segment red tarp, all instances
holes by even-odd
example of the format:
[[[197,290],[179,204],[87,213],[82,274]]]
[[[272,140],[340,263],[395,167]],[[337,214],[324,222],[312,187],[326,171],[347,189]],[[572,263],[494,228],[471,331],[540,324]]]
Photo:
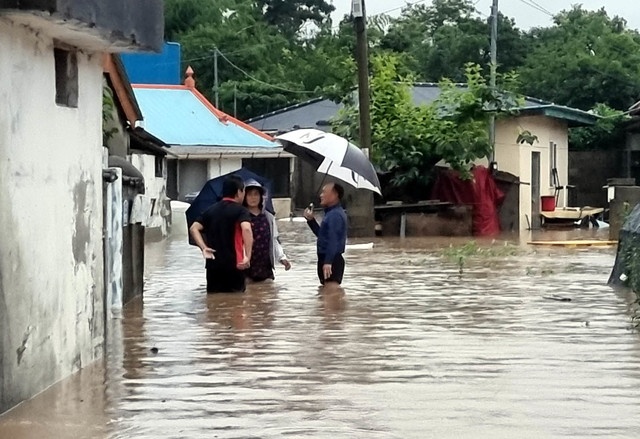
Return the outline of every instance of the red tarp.
[[[497,208],[501,205],[505,197],[504,193],[498,188],[489,170],[483,166],[477,166],[472,169],[472,180],[462,180],[457,172],[450,170],[441,173],[436,181],[431,198],[456,204],[468,204],[473,206],[473,236],[493,236],[500,233],[499,217]]]

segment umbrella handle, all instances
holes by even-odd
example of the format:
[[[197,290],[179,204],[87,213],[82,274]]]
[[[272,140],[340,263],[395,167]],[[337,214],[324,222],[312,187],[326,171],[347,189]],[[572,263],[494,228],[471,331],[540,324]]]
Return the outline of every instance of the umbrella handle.
[[[320,185],[315,193],[318,194],[324,185],[325,183],[326,178],[328,175],[329,169],[330,171],[332,164],[333,166],[333,162],[332,160],[324,175]]]

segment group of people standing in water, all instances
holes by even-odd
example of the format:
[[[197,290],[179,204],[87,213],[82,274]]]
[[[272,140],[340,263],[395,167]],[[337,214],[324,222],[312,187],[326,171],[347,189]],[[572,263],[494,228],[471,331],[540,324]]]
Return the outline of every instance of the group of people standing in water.
[[[245,292],[247,278],[254,283],[274,279],[275,264],[282,264],[287,272],[292,267],[280,242],[277,223],[274,215],[265,209],[266,189],[256,180],[245,181],[237,175],[230,175],[223,183],[222,192],[223,198],[204,212],[191,226],[190,234],[202,253],[205,260],[208,293]],[[329,183],[323,187],[320,197],[325,213],[322,223],[318,224],[311,208],[305,210],[304,215],[310,228],[318,238],[318,277],[322,285],[339,285],[342,281],[345,265],[342,254],[345,250],[347,230],[347,217],[341,203],[345,191],[339,184]]]

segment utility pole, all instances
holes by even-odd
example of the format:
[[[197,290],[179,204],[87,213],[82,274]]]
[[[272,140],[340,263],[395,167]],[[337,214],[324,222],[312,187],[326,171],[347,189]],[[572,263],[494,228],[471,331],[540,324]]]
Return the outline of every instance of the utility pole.
[[[498,27],[498,0],[493,0],[491,15],[491,41],[490,52],[491,56],[490,75],[490,86],[493,91],[496,87],[497,65],[497,49]],[[495,157],[495,140],[496,136],[495,123],[495,115],[492,115],[490,119],[489,135],[491,147],[490,167],[494,167]]]
[[[219,109],[219,89],[218,66],[218,50],[217,48],[218,47],[214,48],[214,87],[215,105],[216,109]]]
[[[359,118],[360,124],[360,147],[369,151],[371,150],[371,132],[370,103],[368,57],[368,45],[366,25],[366,19],[365,0],[353,0],[352,5],[352,13],[354,17],[356,35],[357,39],[356,56],[358,71]]]
[[[359,125],[360,129],[360,148],[370,153],[372,147],[370,105],[368,43],[366,25],[365,0],[352,0],[352,13],[357,40],[356,53],[356,58],[358,70]],[[348,196],[348,209],[350,221],[349,237],[366,237],[375,235],[375,227],[373,194],[369,191],[355,190],[352,197]]]

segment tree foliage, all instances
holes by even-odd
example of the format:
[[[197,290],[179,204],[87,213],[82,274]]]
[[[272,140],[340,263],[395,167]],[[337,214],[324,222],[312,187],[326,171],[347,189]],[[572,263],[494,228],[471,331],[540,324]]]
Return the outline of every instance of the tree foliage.
[[[260,9],[264,11],[264,19],[271,25],[278,27],[282,33],[286,35],[290,38],[294,38],[304,23],[313,22],[318,25],[324,24],[329,18],[330,13],[336,10],[334,6],[324,0],[258,0],[257,4]]]
[[[490,60],[490,22],[478,16],[473,2],[469,0],[435,0],[432,5],[415,5],[406,7],[400,17],[394,21],[381,43],[382,48],[398,53],[409,53],[414,59],[414,68],[419,79],[427,81],[436,82],[443,78],[448,78],[460,82],[465,81],[465,67],[469,62],[481,65],[487,74]],[[500,14],[498,22],[500,41],[498,53],[501,69],[506,72],[514,69],[522,63],[526,54],[528,42],[513,20]]]
[[[413,184],[423,185],[428,182],[429,172],[442,159],[464,175],[468,175],[470,165],[477,159],[488,156],[491,150],[487,129],[490,114],[507,113],[520,103],[514,94],[491,89],[486,83],[480,66],[471,64],[466,66],[466,87],[461,88],[449,80],[440,81],[440,97],[429,105],[414,105],[409,91],[414,78],[398,75],[398,61],[394,56],[382,55],[373,58],[373,76],[371,82],[371,108],[373,157],[383,171],[393,174],[392,183],[398,186]],[[358,113],[354,105],[348,103],[341,117],[335,124],[335,131],[357,142]]]
[[[327,43],[329,13],[333,10],[332,5],[322,0],[273,0],[256,2],[251,0],[166,0],[166,36],[181,43],[184,66],[191,65],[196,73],[199,89],[209,98],[213,100],[214,92],[214,51],[218,50],[222,54],[218,58],[219,87],[221,109],[231,113],[237,105],[237,116],[244,119],[277,109],[318,94],[317,89],[333,84],[337,80],[336,75],[322,75],[318,72],[326,72],[327,63],[331,62],[343,52],[339,46]],[[309,21],[321,26],[321,30],[312,41],[300,41],[298,30]]]
[[[532,32],[533,50],[526,58],[524,65],[519,70],[524,86],[524,91],[529,95],[585,110],[591,109],[597,104],[601,103],[620,110],[626,110],[640,95],[640,36],[638,32],[627,29],[625,21],[618,17],[610,18],[604,9],[594,12],[586,11],[580,6],[575,6],[571,9],[556,15],[554,26]]]
[[[624,147],[626,135],[624,128],[624,122],[630,118],[624,112],[617,110],[611,108],[605,104],[597,104],[591,111],[602,118],[593,126],[589,127],[574,128],[570,130],[569,143],[571,148],[575,150],[595,150],[620,149]]]
[[[329,15],[333,7],[329,0],[166,0],[166,36],[182,44],[184,68],[190,64],[194,68],[199,89],[212,100],[214,93],[214,48],[223,54],[218,58],[220,107],[231,113],[237,104],[237,117],[246,119],[318,96],[340,100],[351,95],[356,82],[354,54],[356,42],[352,21],[347,16],[339,23],[332,23]],[[433,143],[423,143],[420,129],[411,134],[401,132],[390,126],[393,116],[409,126],[446,121],[433,109],[413,108],[402,90],[394,85],[386,91],[374,87],[386,76],[391,62],[396,77],[402,80],[440,82],[445,78],[443,100],[458,90],[449,83],[468,82],[468,63],[481,67],[474,72],[485,77],[489,69],[490,21],[475,9],[476,0],[435,0],[429,4],[409,4],[397,18],[381,15],[368,17],[368,37],[374,72],[373,111],[387,116],[378,120],[377,129],[391,133],[398,151],[407,148],[409,158],[394,156],[386,138],[374,136],[376,151],[386,168],[397,170],[401,179],[416,179],[406,170],[421,162],[427,168],[440,154],[431,154]],[[624,19],[608,16],[604,9],[593,13],[576,6],[557,14],[553,25],[523,32],[512,18],[500,14],[498,24],[498,71],[504,75],[515,71],[520,79],[519,92],[538,98],[612,116],[601,104],[623,112],[640,97],[640,36],[637,31],[628,29]],[[571,130],[572,148],[602,148],[621,144],[620,117],[607,117],[597,127]],[[357,139],[357,125],[341,125],[343,132]],[[473,126],[457,120],[465,128],[458,135],[473,131]],[[461,150],[459,164],[467,160],[466,151],[475,149],[465,148]],[[437,135],[446,137],[447,132],[435,131],[429,142]],[[464,138],[452,139],[470,144]]]

